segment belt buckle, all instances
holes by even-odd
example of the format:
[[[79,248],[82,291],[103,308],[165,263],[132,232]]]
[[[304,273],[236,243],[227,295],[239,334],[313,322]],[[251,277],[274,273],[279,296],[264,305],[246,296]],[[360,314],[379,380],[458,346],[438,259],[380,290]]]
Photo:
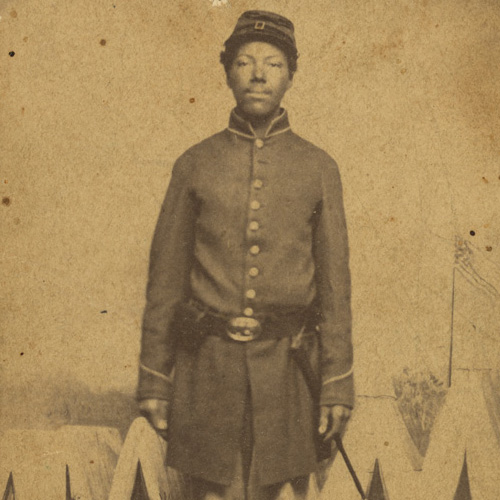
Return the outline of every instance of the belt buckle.
[[[240,342],[246,342],[254,340],[260,337],[262,331],[261,324],[257,319],[246,317],[234,317],[229,320],[226,332],[231,339]]]

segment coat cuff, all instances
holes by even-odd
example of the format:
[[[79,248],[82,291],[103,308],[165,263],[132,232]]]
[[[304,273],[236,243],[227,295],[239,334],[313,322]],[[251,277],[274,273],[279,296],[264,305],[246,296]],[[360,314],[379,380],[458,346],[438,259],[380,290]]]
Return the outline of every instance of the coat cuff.
[[[352,368],[347,372],[338,376],[334,376],[324,379],[322,384],[321,393],[320,404],[329,406],[334,405],[343,405],[352,409],[354,406],[355,393],[354,392],[354,383],[353,370]]]
[[[173,387],[174,369],[170,375],[166,375],[162,373],[152,369],[141,363],[139,371],[139,377],[137,393],[137,400],[150,399],[155,399],[170,400],[172,395]]]

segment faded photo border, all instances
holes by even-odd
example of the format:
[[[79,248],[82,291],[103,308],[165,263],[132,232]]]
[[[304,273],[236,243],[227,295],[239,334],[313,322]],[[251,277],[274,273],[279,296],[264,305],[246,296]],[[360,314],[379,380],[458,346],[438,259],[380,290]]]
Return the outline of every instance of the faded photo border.
[[[346,444],[366,486],[373,477],[375,457],[390,490],[400,477],[408,499],[421,498],[449,451],[453,456],[443,491],[456,491],[467,450],[470,488],[485,497],[493,490],[500,460],[500,256],[500,6],[495,0],[337,1],[286,1],[191,0],[180,2],[127,1],[0,0],[0,231],[1,237],[0,340],[2,388],[0,392],[0,495],[13,474],[19,492],[36,484],[39,498],[56,498],[54,491],[65,488],[67,465],[90,498],[107,498],[121,446],[131,422],[138,416],[135,400],[141,325],[151,237],[175,160],[189,147],[226,127],[233,102],[218,56],[240,13],[250,9],[266,9],[285,15],[294,21],[299,52],[298,70],[284,102],[294,131],[328,152],[340,164],[351,252],[353,328],[357,405]],[[340,491],[350,480],[338,459],[325,475],[326,491]],[[404,454],[414,475],[389,464]],[[469,440],[447,439],[446,428],[458,429]],[[373,414],[381,423],[373,430]]]

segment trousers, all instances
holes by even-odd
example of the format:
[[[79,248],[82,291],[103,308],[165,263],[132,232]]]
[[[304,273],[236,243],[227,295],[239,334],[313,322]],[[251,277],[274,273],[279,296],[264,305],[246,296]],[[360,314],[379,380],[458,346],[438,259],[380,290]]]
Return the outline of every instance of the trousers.
[[[294,478],[287,482],[264,486],[255,484],[251,474],[247,483],[244,479],[244,475],[242,466],[241,454],[237,461],[235,475],[232,483],[228,486],[221,485],[196,478],[191,478],[190,485],[192,500],[307,500],[313,500],[313,498],[309,493],[309,476]]]

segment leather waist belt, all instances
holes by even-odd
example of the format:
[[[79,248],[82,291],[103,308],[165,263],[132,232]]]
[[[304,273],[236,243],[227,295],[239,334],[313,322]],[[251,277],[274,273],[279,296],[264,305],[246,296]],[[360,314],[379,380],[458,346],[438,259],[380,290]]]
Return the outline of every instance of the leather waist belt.
[[[194,344],[207,335],[216,336],[238,342],[247,342],[251,341],[277,339],[294,336],[306,325],[308,318],[307,310],[303,309],[289,314],[265,314],[254,317],[236,316],[227,315],[216,311],[192,299],[190,301],[180,304],[177,309],[174,328],[178,331],[179,337],[190,344]]]

